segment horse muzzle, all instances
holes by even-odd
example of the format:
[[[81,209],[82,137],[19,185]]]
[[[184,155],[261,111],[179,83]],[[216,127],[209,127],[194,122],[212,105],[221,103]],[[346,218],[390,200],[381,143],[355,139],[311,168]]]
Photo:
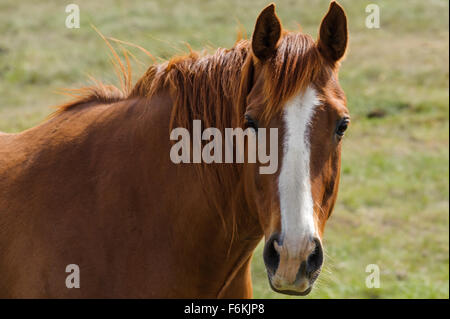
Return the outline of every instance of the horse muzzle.
[[[305,238],[293,248],[290,244],[280,242],[279,233],[274,233],[265,244],[263,256],[271,288],[275,291],[283,294],[304,296],[310,293],[314,284],[320,273],[323,262],[323,251],[321,241],[317,238]]]

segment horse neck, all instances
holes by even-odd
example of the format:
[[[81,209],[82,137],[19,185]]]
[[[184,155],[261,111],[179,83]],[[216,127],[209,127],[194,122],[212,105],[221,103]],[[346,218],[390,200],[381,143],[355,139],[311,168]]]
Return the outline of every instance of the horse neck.
[[[190,267],[198,269],[205,269],[205,277],[217,282],[217,277],[224,281],[222,289],[236,275],[235,270],[248,261],[255,247],[262,237],[262,232],[257,219],[247,203],[243,178],[243,167],[233,164],[172,164],[169,157],[170,146],[168,133],[175,127],[188,128],[192,132],[192,120],[197,119],[202,120],[202,128],[215,127],[221,131],[223,137],[225,127],[235,127],[243,115],[240,103],[242,99],[242,78],[246,71],[243,66],[247,60],[245,50],[240,50],[241,55],[227,61],[239,61],[231,66],[226,63],[216,63],[212,71],[208,67],[216,57],[212,56],[195,62],[195,72],[188,77],[181,71],[187,67],[182,64],[169,70],[165,67],[152,68],[150,72],[152,79],[152,90],[150,98],[146,97],[147,109],[145,122],[150,130],[159,127],[158,134],[165,136],[154,140],[159,145],[151,145],[148,154],[153,157],[157,154],[166,161],[167,169],[159,176],[151,180],[161,180],[160,187],[174,193],[172,203],[164,204],[169,207],[160,228],[161,233],[170,224],[181,228],[183,236],[177,235],[169,251],[178,251],[181,259],[190,260],[201,252],[202,256],[194,261]],[[142,79],[138,82],[136,92],[143,94],[143,89],[149,80]],[[186,238],[196,244],[192,247],[186,247]],[[156,114],[163,114],[163,117],[155,119]],[[162,92],[167,95],[161,100]]]

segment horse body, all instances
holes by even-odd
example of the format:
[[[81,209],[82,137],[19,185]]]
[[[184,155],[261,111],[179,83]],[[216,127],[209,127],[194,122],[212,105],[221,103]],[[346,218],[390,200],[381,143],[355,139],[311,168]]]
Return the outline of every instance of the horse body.
[[[201,188],[195,181],[195,171],[189,167],[178,169],[165,154],[170,154],[167,138],[171,99],[155,97],[150,103],[137,100],[100,105],[87,105],[74,109],[39,126],[16,135],[6,135],[1,139],[0,204],[0,249],[1,253],[0,266],[0,296],[27,297],[209,297],[226,296],[226,289],[234,289],[232,296],[250,297],[248,265],[251,253],[260,238],[245,238],[246,243],[235,249],[227,256],[229,238],[216,214],[207,211]],[[66,266],[71,263],[79,265],[81,272],[81,289],[67,289],[65,285]],[[200,242],[208,243],[208,250],[201,249]],[[237,277],[239,285],[227,281]],[[146,107],[153,107],[153,112],[143,112]],[[135,120],[144,113],[148,115],[140,121]]]
[[[347,39],[345,13],[333,1],[321,27],[321,38],[317,44],[308,36],[283,32],[272,5],[263,10],[257,21],[252,41],[240,41],[230,50],[219,49],[213,56],[200,57],[194,54],[151,67],[129,94],[113,94],[104,86],[97,87],[86,96],[64,106],[47,122],[18,134],[0,134],[0,297],[119,298],[123,297],[188,298],[248,298],[252,296],[250,264],[252,254],[260,239],[266,238],[264,257],[270,284],[275,291],[291,294],[308,294],[318,275],[323,261],[321,238],[325,222],[331,212],[336,198],[340,163],[340,129],[348,119],[344,95],[337,82],[337,63],[344,53]],[[171,161],[169,132],[176,125],[188,128],[192,120],[201,119],[206,127],[246,127],[250,117],[252,125],[280,129],[278,153],[283,166],[273,175],[257,175],[260,164],[176,164]],[[67,288],[67,265],[79,266],[80,288]],[[304,107],[311,109],[308,117],[302,116]]]

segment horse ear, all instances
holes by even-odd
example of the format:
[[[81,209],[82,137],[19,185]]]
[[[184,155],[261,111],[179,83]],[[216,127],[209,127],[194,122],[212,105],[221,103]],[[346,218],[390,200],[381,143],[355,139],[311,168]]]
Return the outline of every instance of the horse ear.
[[[255,56],[259,59],[263,61],[267,59],[272,56],[275,52],[277,43],[280,37],[281,33],[281,24],[275,12],[275,6],[273,3],[263,9],[259,16],[258,16],[252,38],[252,50]]]
[[[344,11],[342,7],[334,1],[330,5],[328,12],[323,19],[320,27],[318,43],[318,48],[324,57],[330,60],[333,64],[342,58],[346,50],[348,38],[347,19]]]

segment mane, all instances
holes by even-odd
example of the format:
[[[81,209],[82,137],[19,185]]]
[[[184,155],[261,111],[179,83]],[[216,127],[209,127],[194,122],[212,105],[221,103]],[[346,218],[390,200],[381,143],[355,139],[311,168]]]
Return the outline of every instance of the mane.
[[[126,93],[122,90],[113,85],[106,85],[99,81],[93,79],[94,85],[84,87],[77,89],[64,89],[61,93],[69,96],[73,99],[61,105],[57,106],[57,110],[50,116],[55,116],[61,113],[87,103],[95,102],[101,104],[105,103],[105,104],[118,102],[123,100],[127,97]]]
[[[129,97],[151,97],[163,90],[167,89],[174,100],[170,128],[176,126],[190,128],[193,119],[201,119],[204,127],[216,127],[220,129],[227,127],[236,120],[233,116],[241,89],[242,68],[248,56],[250,44],[248,40],[240,40],[230,49],[219,48],[214,54],[208,55],[204,52],[200,53],[192,51],[186,56],[175,57],[162,64],[150,67],[145,74],[136,84]]]
[[[141,97],[150,98],[163,90],[169,90],[174,102],[170,127],[176,126],[190,128],[193,119],[201,119],[205,127],[216,127],[220,129],[227,127],[242,127],[246,103],[245,98],[252,84],[254,67],[249,40],[238,40],[231,49],[220,48],[210,55],[193,51],[184,56],[176,56],[165,62],[151,65],[133,87],[131,83],[131,70],[128,58],[125,51],[126,63],[125,67],[111,45],[107,42],[114,55],[116,71],[122,85],[120,89],[113,85],[106,85],[93,79],[95,85],[67,91],[74,99],[58,107],[56,114],[69,110],[79,105],[90,102],[105,103],[112,103],[131,98]],[[305,34],[284,32],[278,46],[276,55],[272,57],[265,74],[264,97],[266,104],[263,116],[266,122],[281,111],[286,101],[296,93],[303,90],[322,73],[322,60],[313,39]]]

